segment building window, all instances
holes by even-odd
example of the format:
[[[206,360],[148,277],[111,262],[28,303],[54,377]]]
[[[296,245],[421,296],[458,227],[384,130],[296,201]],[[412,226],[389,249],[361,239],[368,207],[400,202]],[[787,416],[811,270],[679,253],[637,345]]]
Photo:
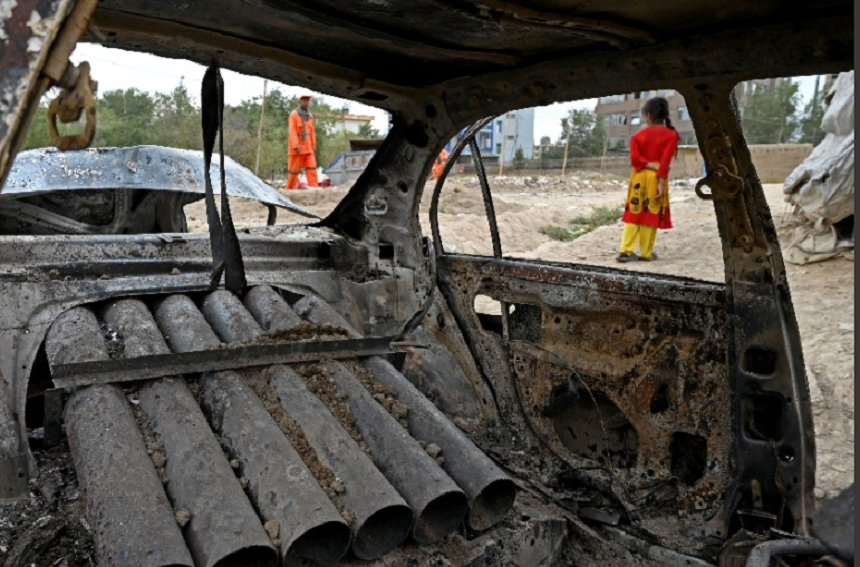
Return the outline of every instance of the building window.
[[[678,120],[681,121],[690,120],[690,116],[687,107],[679,107],[678,110]]]
[[[641,113],[637,112],[630,116],[630,119],[629,124],[634,125],[640,125],[642,117],[641,118]]]
[[[500,155],[502,151],[502,146],[501,142],[496,144],[495,153]]]
[[[604,115],[605,123],[607,126],[623,125],[627,124],[627,113],[612,113]]]
[[[625,100],[625,94],[621,94],[617,95],[611,95],[598,98],[600,103],[608,103],[621,102]]]
[[[627,137],[623,136],[610,136],[608,140],[608,145],[609,149],[622,150],[627,148]]]
[[[680,137],[679,145],[692,145],[694,146],[699,144],[696,137],[695,132],[681,132]]]
[[[503,121],[499,120],[496,124],[497,124],[497,131],[500,133],[504,132],[503,131]]]

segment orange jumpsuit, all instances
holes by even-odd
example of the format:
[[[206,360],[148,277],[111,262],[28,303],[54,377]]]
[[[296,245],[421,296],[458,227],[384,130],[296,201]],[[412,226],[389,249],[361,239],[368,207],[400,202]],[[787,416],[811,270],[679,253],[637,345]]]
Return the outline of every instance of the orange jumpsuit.
[[[439,178],[444,168],[446,162],[449,155],[448,151],[443,148],[439,155],[437,157],[434,163],[432,170],[432,176],[434,180]]]
[[[315,157],[316,144],[314,119],[312,114],[308,113],[310,117],[305,121],[295,108],[289,116],[288,175],[287,180],[287,189],[294,189],[298,186],[301,169],[305,169],[308,187],[318,187],[317,165]]]

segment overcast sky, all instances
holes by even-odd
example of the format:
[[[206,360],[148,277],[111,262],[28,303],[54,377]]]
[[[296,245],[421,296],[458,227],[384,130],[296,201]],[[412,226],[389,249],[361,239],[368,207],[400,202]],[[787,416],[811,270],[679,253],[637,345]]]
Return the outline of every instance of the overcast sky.
[[[135,87],[152,93],[171,91],[183,78],[191,94],[198,95],[205,67],[189,61],[163,58],[152,55],[102,47],[98,45],[80,43],[71,58],[74,62],[89,61],[92,66],[92,75],[98,82],[100,92]],[[560,119],[565,116],[570,108],[595,108],[596,98],[566,103],[560,103],[536,109],[534,139],[536,144],[543,135],[555,140],[560,136]],[[225,99],[229,105],[263,94],[263,79],[222,69],[225,86]],[[352,114],[374,115],[374,127],[385,134],[388,126],[388,117],[385,111],[359,103],[321,94],[330,105],[337,107],[348,105]],[[812,97],[814,77],[799,77],[800,91],[805,101]],[[268,89],[276,88],[288,95],[311,92],[307,89],[270,82]]]

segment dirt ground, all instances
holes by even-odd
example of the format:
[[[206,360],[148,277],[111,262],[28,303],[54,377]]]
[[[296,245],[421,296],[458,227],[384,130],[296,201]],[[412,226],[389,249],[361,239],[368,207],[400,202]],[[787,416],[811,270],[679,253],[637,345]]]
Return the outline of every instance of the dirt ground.
[[[788,264],[789,281],[800,328],[813,402],[818,462],[816,497],[829,499],[854,481],[854,269],[852,254],[821,263],[802,266]],[[617,207],[620,213],[626,193],[625,179],[580,171],[568,176],[490,178],[504,255],[511,257],[614,266],[622,224],[603,226],[570,242],[558,242],[539,232],[544,225],[568,226],[571,220],[588,214],[596,207]],[[653,273],[680,275],[709,281],[724,282],[721,250],[712,205],[695,197],[692,180],[678,180],[670,188],[672,215],[675,229],[659,232],[655,249],[660,259],[655,262],[626,263],[625,269]],[[490,255],[492,249],[477,180],[472,177],[450,178],[440,197],[440,228],[444,247],[449,252]],[[320,190],[291,191],[288,196],[308,211],[324,217],[346,193],[346,187]],[[765,191],[783,244],[791,241],[796,219],[786,211],[781,185],[765,185]],[[253,201],[234,199],[230,202],[238,228],[265,224],[266,208]],[[205,211],[202,201],[186,207],[190,231],[206,230]],[[428,216],[429,194],[425,194],[420,217],[424,234],[430,234]],[[307,222],[300,217],[280,212],[279,223]]]

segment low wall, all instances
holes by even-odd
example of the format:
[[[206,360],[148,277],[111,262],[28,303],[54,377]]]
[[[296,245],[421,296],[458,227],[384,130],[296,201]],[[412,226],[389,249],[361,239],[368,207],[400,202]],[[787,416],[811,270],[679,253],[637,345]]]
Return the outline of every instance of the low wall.
[[[774,144],[770,145],[749,145],[751,156],[759,178],[764,183],[781,183],[812,152],[813,146],[809,144]],[[567,172],[582,171],[600,172],[625,177],[629,176],[631,168],[628,156],[609,156],[605,157],[572,158],[567,161]],[[671,168],[671,177],[678,178],[703,177],[703,161],[698,146],[681,146]],[[534,160],[527,163],[526,168],[531,172],[538,170],[556,174],[560,172],[563,160],[553,159],[540,162]],[[514,175],[517,170],[507,165],[504,171]],[[466,166],[465,171],[473,171],[472,167]]]

